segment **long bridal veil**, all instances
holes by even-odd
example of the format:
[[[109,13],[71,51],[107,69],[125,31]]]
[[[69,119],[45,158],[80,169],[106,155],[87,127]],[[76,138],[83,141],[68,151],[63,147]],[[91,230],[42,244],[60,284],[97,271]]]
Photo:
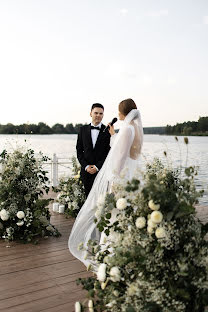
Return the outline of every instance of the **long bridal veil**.
[[[96,229],[96,225],[94,221],[97,201],[100,197],[105,195],[110,189],[113,182],[120,174],[123,169],[127,169],[127,180],[133,176],[133,171],[137,168],[129,167],[128,164],[127,159],[132,159],[135,164],[138,164],[138,158],[141,152],[143,141],[143,129],[139,110],[133,109],[125,118],[118,134],[113,136],[112,139],[113,143],[110,151],[105,161],[94,182],[92,189],[88,196],[77,217],[71,232],[68,243],[70,252],[87,266],[90,262],[85,257],[85,251],[77,247],[83,243],[83,245],[87,250],[87,244],[90,239],[100,241],[100,234]],[[124,168],[126,164],[127,168]]]

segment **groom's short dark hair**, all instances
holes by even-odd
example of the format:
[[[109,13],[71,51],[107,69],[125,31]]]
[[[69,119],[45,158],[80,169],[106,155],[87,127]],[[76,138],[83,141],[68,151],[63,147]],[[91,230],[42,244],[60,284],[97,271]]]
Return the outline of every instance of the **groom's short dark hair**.
[[[104,111],[104,106],[102,104],[98,103],[94,103],[91,108],[91,112],[94,108],[99,107],[97,108],[102,108]]]

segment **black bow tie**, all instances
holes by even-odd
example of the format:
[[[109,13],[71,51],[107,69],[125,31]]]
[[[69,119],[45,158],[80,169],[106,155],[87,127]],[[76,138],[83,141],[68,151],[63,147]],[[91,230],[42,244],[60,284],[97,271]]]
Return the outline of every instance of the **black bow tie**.
[[[99,131],[100,131],[100,128],[98,127],[91,126],[91,129],[95,129]]]

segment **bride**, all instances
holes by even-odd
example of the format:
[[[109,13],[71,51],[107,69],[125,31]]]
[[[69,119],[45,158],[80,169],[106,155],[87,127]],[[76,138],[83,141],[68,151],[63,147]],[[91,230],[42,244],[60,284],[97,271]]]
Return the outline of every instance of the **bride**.
[[[111,149],[104,163],[95,180],[92,188],[76,219],[69,238],[69,249],[72,254],[87,266],[90,264],[89,260],[85,258],[85,251],[78,248],[82,242],[84,247],[86,250],[89,239],[100,241],[101,233],[99,233],[94,222],[97,200],[102,196],[111,191],[111,187],[115,181],[119,178],[121,171],[125,176],[125,180],[132,180],[134,173],[138,166],[138,159],[141,152],[143,141],[143,131],[140,113],[135,103],[131,98],[121,101],[118,107],[119,113],[118,111],[119,118],[123,123],[118,134],[115,134],[114,127],[109,125],[110,127],[109,131],[111,135]]]

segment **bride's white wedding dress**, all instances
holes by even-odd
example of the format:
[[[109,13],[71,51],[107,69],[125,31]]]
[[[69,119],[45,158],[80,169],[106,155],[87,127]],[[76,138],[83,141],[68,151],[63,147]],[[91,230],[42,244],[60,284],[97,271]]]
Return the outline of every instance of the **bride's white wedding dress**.
[[[141,152],[143,141],[143,131],[141,119],[139,111],[137,109],[133,109],[125,118],[119,133],[112,136],[111,139],[111,149],[104,163],[95,180],[92,188],[76,219],[69,238],[69,249],[72,254],[86,265],[90,264],[89,260],[85,258],[85,251],[79,249],[81,242],[87,250],[87,244],[90,238],[99,241],[100,241],[101,234],[99,232],[96,228],[96,224],[94,223],[96,207],[97,202],[100,196],[104,196],[107,192],[110,192],[112,184],[119,178],[121,171],[124,179],[129,180],[133,178],[135,171],[138,167],[138,159]]]

